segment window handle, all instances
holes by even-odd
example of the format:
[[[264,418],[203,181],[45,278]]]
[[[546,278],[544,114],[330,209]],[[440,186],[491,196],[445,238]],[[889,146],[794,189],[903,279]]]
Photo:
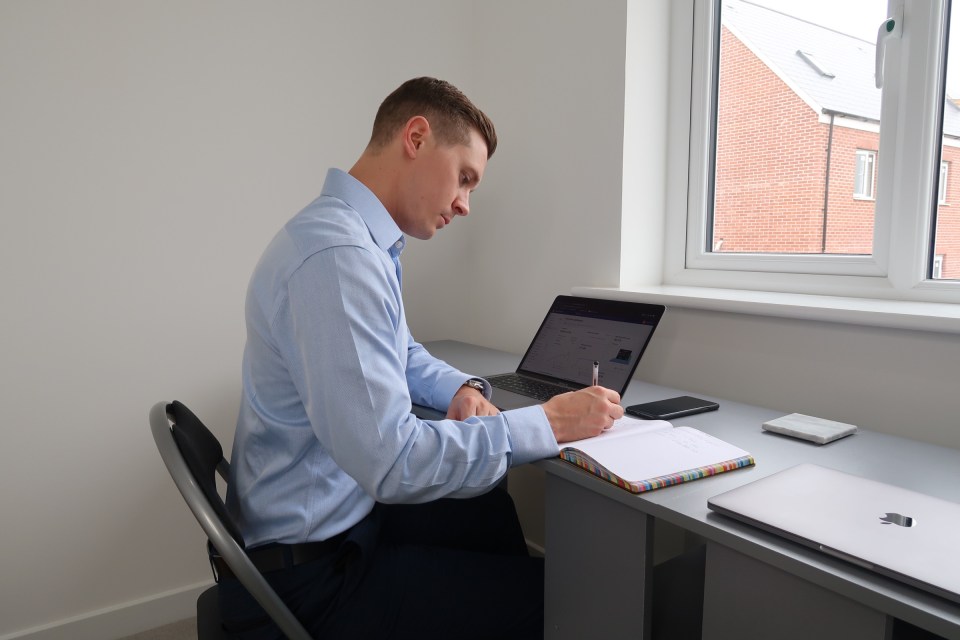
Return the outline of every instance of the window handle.
[[[883,74],[886,48],[889,38],[900,38],[902,34],[903,22],[903,4],[898,4],[893,15],[882,22],[878,29],[876,44],[875,83],[877,88],[882,88],[883,84]]]

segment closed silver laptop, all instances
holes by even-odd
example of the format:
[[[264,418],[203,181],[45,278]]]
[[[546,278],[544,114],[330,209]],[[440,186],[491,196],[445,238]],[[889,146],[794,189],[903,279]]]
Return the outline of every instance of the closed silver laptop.
[[[957,541],[960,528],[960,504],[812,464],[802,464],[710,498],[707,506],[716,512],[739,520],[956,602],[960,602],[960,545]]]

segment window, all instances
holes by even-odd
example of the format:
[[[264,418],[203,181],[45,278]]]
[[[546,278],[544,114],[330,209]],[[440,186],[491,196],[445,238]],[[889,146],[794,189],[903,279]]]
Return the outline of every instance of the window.
[[[940,170],[938,188],[938,204],[942,205],[947,203],[947,185],[949,170],[949,163],[944,161],[940,165]]]
[[[856,163],[854,185],[854,197],[864,199],[874,199],[874,170],[876,155],[875,151],[856,150]]]
[[[942,267],[960,259],[960,210],[949,206],[949,165],[960,152],[960,89],[950,90],[951,68],[960,76],[960,66],[947,63],[947,34],[951,0],[889,0],[867,0],[843,3],[773,0],[688,0],[692,9],[692,67],[689,100],[688,137],[669,147],[686,158],[668,181],[668,202],[686,205],[667,208],[683,222],[668,218],[664,283],[898,299],[960,301],[960,272],[951,276]]]
[[[943,270],[943,263],[944,255],[936,255],[933,262],[932,269],[932,279],[941,279]]]

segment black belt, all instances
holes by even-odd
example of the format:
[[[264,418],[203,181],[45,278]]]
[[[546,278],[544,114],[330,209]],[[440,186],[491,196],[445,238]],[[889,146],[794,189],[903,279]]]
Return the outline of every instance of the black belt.
[[[326,540],[322,541],[293,544],[271,544],[245,551],[253,565],[262,573],[267,573],[296,566],[317,560],[335,554],[348,533],[344,532]],[[210,559],[217,581],[224,579],[236,579],[236,576],[221,556],[211,553]]]

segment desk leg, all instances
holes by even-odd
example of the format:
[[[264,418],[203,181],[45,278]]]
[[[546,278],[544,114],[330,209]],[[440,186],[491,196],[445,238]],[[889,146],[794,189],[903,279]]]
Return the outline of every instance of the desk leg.
[[[573,638],[638,639],[650,637],[650,608],[652,573],[653,517],[585,489],[547,472],[545,491],[546,520],[545,639],[552,640]]]
[[[708,542],[704,594],[703,640],[742,640],[746,638],[776,638],[780,640],[862,640],[882,640],[888,637],[888,617],[884,614],[767,564],[715,543]]]

